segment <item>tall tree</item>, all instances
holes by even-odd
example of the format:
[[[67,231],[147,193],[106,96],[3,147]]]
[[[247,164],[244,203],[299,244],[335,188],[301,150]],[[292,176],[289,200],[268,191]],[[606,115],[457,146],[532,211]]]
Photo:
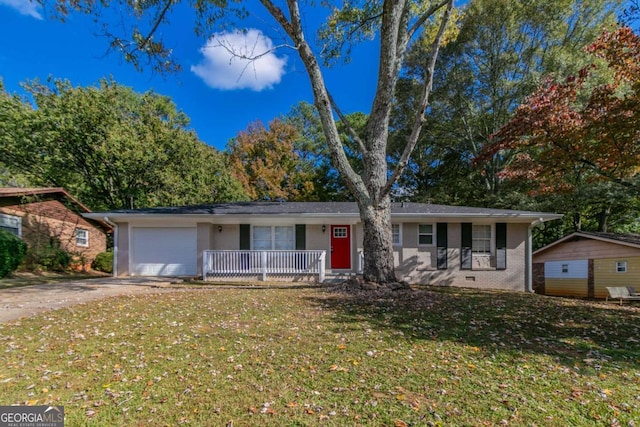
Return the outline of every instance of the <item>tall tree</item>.
[[[459,18],[461,23],[458,37],[442,49],[434,80],[434,90],[429,125],[425,131],[413,158],[415,162],[410,169],[404,184],[417,198],[472,205],[505,204],[508,194],[521,191],[513,182],[505,183],[500,176],[501,170],[512,161],[511,152],[504,152],[499,156],[483,158],[483,162],[472,163],[496,131],[509,120],[514,110],[541,82],[542,76],[552,73],[563,75],[575,72],[587,63],[582,49],[599,35],[603,26],[614,24],[616,12],[622,2],[618,0],[539,0],[523,1],[501,0],[472,0]],[[397,130],[396,137],[402,140],[409,132],[407,128],[415,103],[417,90],[411,78],[401,83],[393,128]],[[428,54],[421,45],[416,45],[408,58],[409,71],[421,74],[423,70],[424,59]]]
[[[194,132],[188,129],[188,118],[180,112],[169,98],[150,92],[140,94],[109,80],[102,80],[98,87],[72,87],[67,81],[55,80],[49,85],[33,81],[25,86],[34,101],[34,105],[4,92],[0,93],[0,156],[8,168],[26,175],[32,185],[49,185],[65,187],[93,209],[111,209],[199,203],[245,199],[240,187],[227,171],[221,154],[198,140]]]
[[[515,152],[514,161],[502,173],[503,179],[523,181],[533,191],[550,201],[561,199],[569,202],[556,204],[565,207],[566,215],[564,228],[566,232],[581,230],[612,231],[640,231],[636,218],[630,215],[640,200],[640,75],[640,38],[628,27],[622,27],[615,31],[606,31],[586,49],[595,63],[580,70],[577,76],[570,76],[561,84],[549,79],[519,107],[511,121],[495,134],[494,143],[486,147],[487,156],[507,150]],[[609,82],[603,83],[593,74],[597,71],[610,76]],[[596,65],[597,59],[604,60],[604,64]]]
[[[575,195],[591,195],[597,190],[597,197],[592,197],[589,207],[596,212],[597,223],[590,227],[605,232],[612,216],[624,212],[629,204],[636,205],[640,193],[640,37],[628,27],[622,27],[615,31],[606,31],[586,49],[596,58],[604,59],[611,77],[609,82],[602,84],[592,78],[596,64],[585,67],[575,76],[570,76],[561,84],[549,79],[523,104],[518,108],[512,120],[494,135],[494,142],[486,148],[486,156],[492,156],[508,150],[517,153],[511,165],[503,171],[503,178],[524,180],[535,191],[543,193],[561,193]],[[574,211],[573,230],[583,229],[583,211]]]
[[[0,154],[2,153],[2,147],[10,147],[17,140],[26,140],[29,133],[28,128],[24,127],[23,119],[31,112],[29,105],[16,95],[11,95],[6,92],[2,79],[0,77]],[[5,156],[0,155],[0,185],[6,187],[25,187],[30,185],[29,177],[14,168]]]
[[[233,174],[243,186],[246,193],[252,200],[285,200],[294,201],[305,200],[314,190],[312,175],[294,148],[294,144],[298,137],[298,132],[295,127],[280,120],[276,119],[269,123],[269,127],[265,128],[261,122],[254,122],[244,131],[230,141],[227,147],[227,153]]]
[[[323,8],[317,12],[328,17],[319,46],[314,45],[306,30],[307,26],[299,0],[280,1],[260,0],[260,4],[275,21],[303,64],[309,80],[332,160],[358,205],[364,230],[364,279],[383,283],[395,281],[390,216],[391,209],[390,194],[406,166],[420,135],[429,101],[435,64],[453,6],[453,0],[354,0],[309,2],[306,7]],[[326,85],[321,64],[323,51],[333,59],[348,52],[357,42],[375,35],[379,45],[377,87],[362,138],[345,122],[345,126],[362,156],[363,172],[359,175],[352,167],[345,152],[335,119],[344,117]],[[110,5],[126,8],[138,21],[134,24],[129,37],[114,38],[112,46],[124,49],[125,57],[139,66],[143,57],[150,55],[159,70],[176,69],[170,53],[159,38],[161,24],[166,22],[170,12],[179,2],[173,0],[144,2],[129,0],[117,2],[71,1],[57,0],[58,10],[64,14],[71,8],[99,16],[103,7]],[[416,40],[430,46],[422,73],[416,76],[421,89],[413,116],[412,125],[394,168],[389,170],[387,148],[390,119],[395,91],[408,50]],[[246,12],[233,6],[248,3],[238,0],[234,2],[215,0],[208,2],[189,2],[201,19],[197,28],[201,34],[211,31],[213,25],[219,23],[219,19],[230,18],[235,10],[241,15]]]
[[[495,142],[486,148],[486,154],[490,155],[506,150],[518,150],[517,160],[504,173],[508,176],[526,176],[534,178],[542,191],[561,189],[568,185],[565,177],[572,171],[580,169],[594,181],[605,179],[618,183],[637,193],[640,189],[638,172],[640,168],[640,38],[627,26],[612,32],[606,31],[587,50],[596,56],[605,59],[614,77],[608,84],[593,85],[590,81],[591,70],[595,65],[583,68],[578,75],[568,77],[564,83],[557,83],[549,79],[527,101],[519,107],[511,121],[500,129],[494,136]]]

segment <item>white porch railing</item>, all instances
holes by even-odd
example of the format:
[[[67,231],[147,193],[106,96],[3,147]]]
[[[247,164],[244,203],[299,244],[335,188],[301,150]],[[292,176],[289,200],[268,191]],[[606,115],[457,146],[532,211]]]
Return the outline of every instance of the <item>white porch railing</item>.
[[[267,251],[235,250],[220,251],[216,250],[205,250],[203,254],[203,281],[210,277],[226,277],[248,275],[259,275],[265,282],[268,275],[318,275],[318,282],[323,282],[325,278],[325,263],[326,251],[282,250]]]

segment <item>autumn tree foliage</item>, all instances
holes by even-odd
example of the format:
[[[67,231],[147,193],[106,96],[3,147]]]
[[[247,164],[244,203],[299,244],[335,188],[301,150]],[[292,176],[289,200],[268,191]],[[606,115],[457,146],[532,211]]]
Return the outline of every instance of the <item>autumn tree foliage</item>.
[[[511,121],[493,135],[493,143],[488,146],[478,161],[512,150],[517,152],[515,159],[502,173],[504,179],[527,179],[536,184],[535,191],[546,192],[571,189],[571,178],[579,175],[585,182],[609,181],[635,190],[639,190],[638,175],[640,164],[640,37],[628,27],[621,27],[614,31],[604,31],[598,39],[586,48],[586,52],[594,56],[594,64],[584,68],[575,76],[570,76],[560,84],[549,79],[517,109]],[[607,83],[597,84],[593,79],[597,58],[603,61],[610,76]]]
[[[304,200],[307,195],[313,192],[312,175],[303,169],[303,164],[293,144],[299,137],[297,129],[281,120],[275,119],[269,123],[268,129],[259,121],[250,124],[246,130],[239,133],[237,137],[231,140],[227,148],[229,160],[233,175],[242,185],[247,195],[253,200],[284,200],[293,201]]]

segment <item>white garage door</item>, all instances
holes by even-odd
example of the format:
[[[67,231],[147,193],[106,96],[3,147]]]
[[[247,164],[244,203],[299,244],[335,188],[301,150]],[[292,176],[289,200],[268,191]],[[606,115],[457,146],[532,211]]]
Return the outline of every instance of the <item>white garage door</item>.
[[[136,228],[132,229],[132,275],[145,276],[192,276],[197,274],[197,235],[196,228],[182,227],[166,228],[162,227],[154,228]]]

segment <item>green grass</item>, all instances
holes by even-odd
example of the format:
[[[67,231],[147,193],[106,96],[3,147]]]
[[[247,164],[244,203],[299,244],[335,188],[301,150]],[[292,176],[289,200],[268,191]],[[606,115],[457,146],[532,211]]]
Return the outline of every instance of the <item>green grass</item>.
[[[67,426],[159,425],[232,426],[396,425],[491,426],[640,425],[640,308],[514,293],[432,288],[404,292],[363,296],[312,289],[235,289],[187,290],[107,299],[0,326],[0,388],[1,404],[64,404]]]

